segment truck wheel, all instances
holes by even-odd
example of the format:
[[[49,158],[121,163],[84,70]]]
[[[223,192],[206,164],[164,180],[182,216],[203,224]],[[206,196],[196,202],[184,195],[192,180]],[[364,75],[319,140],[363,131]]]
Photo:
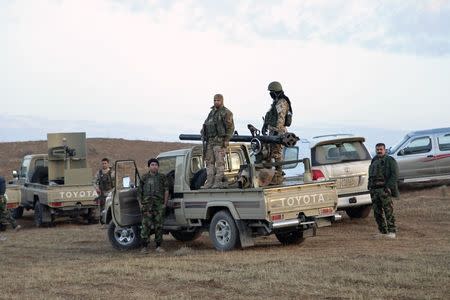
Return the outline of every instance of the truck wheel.
[[[170,232],[173,237],[177,240],[179,241],[186,242],[195,240],[201,236],[202,232],[200,230],[196,230],[191,232],[185,231],[172,231]]]
[[[43,208],[44,210],[43,204],[42,206],[38,200],[35,204],[34,209],[34,218],[35,226],[38,227],[42,227],[43,223]]]
[[[235,222],[233,218],[228,211],[222,210],[214,215],[211,222],[209,232],[210,238],[213,243],[215,248],[220,251],[228,251],[233,249],[237,246],[239,239],[239,233],[236,226]]]
[[[21,206],[18,207],[12,210],[12,216],[14,219],[18,219],[22,217],[23,215],[24,208]]]
[[[366,218],[370,213],[372,205],[368,204],[370,205],[366,205],[358,207],[352,207],[348,208],[345,210],[347,214],[350,218]]]
[[[304,241],[303,235],[303,231],[299,230],[295,230],[295,231],[275,233],[276,237],[281,244],[286,245],[295,244],[299,244]]]
[[[111,244],[115,249],[123,251],[134,249],[140,246],[141,240],[139,234],[138,226],[134,226],[120,227],[116,226],[112,220],[108,226],[108,238]]]

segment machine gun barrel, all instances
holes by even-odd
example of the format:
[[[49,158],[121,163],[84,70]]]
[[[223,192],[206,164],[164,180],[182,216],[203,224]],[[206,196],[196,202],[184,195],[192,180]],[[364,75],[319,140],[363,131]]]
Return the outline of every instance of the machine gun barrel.
[[[279,135],[259,135],[255,136],[247,135],[233,135],[230,139],[231,142],[247,142],[251,143],[257,139],[260,143],[269,144],[281,144],[288,147],[295,146],[299,138],[293,133],[286,133]],[[202,141],[201,135],[195,134],[180,134],[179,137],[180,140],[198,141]]]

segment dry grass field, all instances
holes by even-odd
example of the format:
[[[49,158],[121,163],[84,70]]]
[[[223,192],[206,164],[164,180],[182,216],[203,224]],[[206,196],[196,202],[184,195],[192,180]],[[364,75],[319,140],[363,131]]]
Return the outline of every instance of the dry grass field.
[[[373,238],[376,226],[372,216],[362,220],[353,220],[346,218],[330,227],[319,228],[317,237],[309,237],[299,246],[281,246],[274,237],[258,238],[256,247],[223,253],[214,250],[205,232],[199,240],[185,244],[178,242],[165,234],[164,246],[168,252],[161,255],[152,252],[146,256],[137,251],[125,253],[114,250],[106,239],[106,230],[97,225],[86,225],[70,221],[59,221],[54,228],[33,228],[31,214],[26,214],[19,222],[25,227],[17,233],[10,230],[4,233],[8,239],[0,243],[0,298],[15,299],[192,299],[200,298],[215,299],[229,298],[242,299],[311,299],[449,299],[450,291],[450,191],[445,186],[403,190],[401,198],[394,203],[398,227],[398,238],[394,240],[378,240]]]

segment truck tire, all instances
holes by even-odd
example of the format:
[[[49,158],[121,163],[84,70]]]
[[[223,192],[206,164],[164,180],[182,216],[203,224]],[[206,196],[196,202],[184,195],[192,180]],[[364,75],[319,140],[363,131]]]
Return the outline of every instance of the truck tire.
[[[18,207],[12,210],[12,217],[15,219],[20,219],[23,215],[24,208],[22,206],[18,206]]]
[[[351,218],[366,218],[370,213],[372,205],[370,204],[368,205],[366,205],[358,207],[352,207],[348,208],[345,210],[347,215]]]
[[[280,243],[284,245],[299,244],[304,241],[303,235],[303,231],[299,230],[294,230],[296,231],[282,232],[275,233],[276,237]]]
[[[231,216],[229,212],[225,210],[221,210],[215,214],[211,221],[210,226],[209,232],[210,238],[215,248],[220,251],[228,251],[234,249],[238,245],[239,241],[239,233],[233,217]]]
[[[111,221],[108,226],[108,238],[111,244],[114,248],[118,250],[123,251],[134,249],[141,245],[141,240],[138,228],[138,226],[117,227],[113,221]]]
[[[186,242],[191,241],[198,239],[201,235],[202,234],[201,230],[196,230],[191,232],[185,231],[172,231],[170,232],[173,237],[177,240],[182,242]]]

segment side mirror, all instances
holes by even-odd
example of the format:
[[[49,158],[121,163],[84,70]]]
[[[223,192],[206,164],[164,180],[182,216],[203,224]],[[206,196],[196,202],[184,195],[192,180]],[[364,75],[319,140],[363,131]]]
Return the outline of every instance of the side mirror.
[[[12,171],[13,178],[16,178],[16,180],[19,176],[17,171],[15,170]]]
[[[406,155],[405,154],[405,149],[403,149],[399,151],[398,154],[400,156]]]
[[[123,177],[122,180],[122,184],[123,188],[130,188],[131,184],[131,182],[130,177],[126,176],[128,177]]]

